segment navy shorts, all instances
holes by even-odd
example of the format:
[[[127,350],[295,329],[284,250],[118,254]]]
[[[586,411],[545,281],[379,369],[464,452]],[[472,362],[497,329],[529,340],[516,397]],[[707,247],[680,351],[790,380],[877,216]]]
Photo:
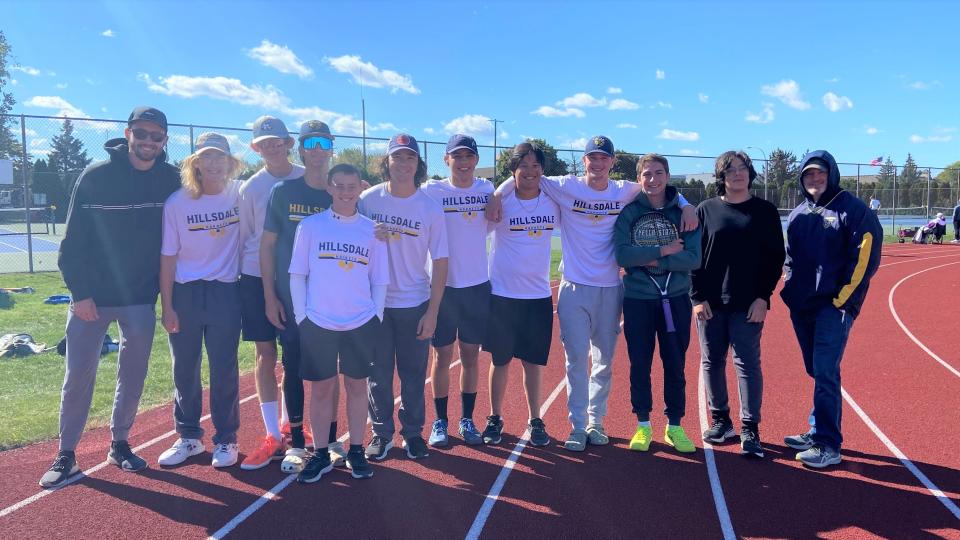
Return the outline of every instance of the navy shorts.
[[[264,294],[262,278],[245,274],[241,274],[239,282],[241,305],[242,327],[242,341],[263,342],[270,342],[275,341],[279,333],[278,329],[272,325],[266,316]]]
[[[488,281],[477,285],[461,288],[446,287],[444,293],[438,313],[437,323],[432,343],[434,347],[443,347],[453,344],[459,337],[460,343],[473,344],[481,344],[486,336],[488,320],[490,313],[491,283]]]
[[[490,321],[487,336],[483,343],[483,349],[491,354],[494,365],[501,366],[506,365],[515,357],[532,364],[546,366],[553,337],[553,304],[552,297],[536,299],[517,299],[491,295]]]
[[[336,376],[338,372],[355,379],[364,379],[370,376],[374,360],[375,346],[379,336],[381,320],[375,315],[360,327],[344,331],[335,331],[322,328],[306,318],[299,324],[300,342],[300,377],[307,381],[322,381]]]

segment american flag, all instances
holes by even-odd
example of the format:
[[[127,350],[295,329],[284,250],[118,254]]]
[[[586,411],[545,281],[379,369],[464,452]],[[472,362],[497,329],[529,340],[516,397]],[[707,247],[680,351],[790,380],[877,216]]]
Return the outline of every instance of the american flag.
[[[881,166],[883,161],[882,156],[878,156],[877,158],[873,159],[870,163],[871,166]]]

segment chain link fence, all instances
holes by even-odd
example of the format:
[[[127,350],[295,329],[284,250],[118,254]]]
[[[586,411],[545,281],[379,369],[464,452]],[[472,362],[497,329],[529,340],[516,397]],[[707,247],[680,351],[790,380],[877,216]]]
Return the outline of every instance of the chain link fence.
[[[5,117],[15,137],[21,141],[23,152],[8,156],[13,178],[3,178],[5,164],[0,159],[0,273],[15,272],[57,271],[57,251],[65,230],[65,219],[71,192],[80,173],[87,164],[109,158],[104,146],[111,139],[123,137],[126,120],[75,118],[27,115],[10,115]],[[870,164],[840,163],[841,185],[868,203],[874,197],[880,204],[878,212],[890,235],[897,225],[913,225],[941,211],[949,217],[960,200],[960,170],[928,167],[876,166]],[[228,137],[232,152],[248,164],[241,177],[247,177],[261,166],[259,156],[248,146],[252,135],[249,128],[192,124],[169,124],[166,160],[177,165],[192,152],[196,137],[207,131],[217,131]],[[785,214],[803,200],[797,184],[797,162],[778,163],[765,158],[753,160],[758,176],[752,190],[754,195],[771,201]],[[671,182],[694,204],[715,195],[713,171],[715,156],[667,155],[670,163]],[[379,164],[387,148],[387,138],[337,135],[335,161],[353,163],[362,169],[370,183],[379,182]],[[431,178],[445,178],[449,173],[444,157],[446,142],[420,141],[422,155]],[[498,154],[503,162],[511,147],[480,145],[477,175],[499,182],[505,180],[497,175]],[[552,172],[583,174],[582,149],[558,148]],[[628,152],[619,158],[612,177],[633,180],[635,175],[632,165],[642,153]],[[291,159],[299,161],[298,153],[292,152]]]

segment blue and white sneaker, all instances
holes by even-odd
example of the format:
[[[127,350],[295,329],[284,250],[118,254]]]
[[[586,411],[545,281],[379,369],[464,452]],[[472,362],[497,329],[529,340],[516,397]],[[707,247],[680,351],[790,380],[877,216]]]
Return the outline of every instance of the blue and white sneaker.
[[[483,443],[483,437],[476,427],[472,419],[470,418],[461,418],[459,425],[458,431],[466,444],[471,445],[479,445]]]
[[[447,446],[449,441],[448,436],[448,421],[444,419],[438,419],[433,422],[428,442],[430,446],[438,447]]]
[[[833,465],[837,465],[841,463],[841,456],[839,451],[820,444],[817,444],[804,451],[797,453],[795,459],[807,466],[819,469]]]

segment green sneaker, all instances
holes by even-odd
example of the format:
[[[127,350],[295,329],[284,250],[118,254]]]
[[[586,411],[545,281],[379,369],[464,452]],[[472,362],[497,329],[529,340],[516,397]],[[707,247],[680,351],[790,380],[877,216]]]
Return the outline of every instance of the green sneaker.
[[[695,445],[689,440],[681,426],[669,426],[669,424],[665,430],[665,442],[681,453],[693,453],[696,449]]]
[[[652,428],[649,426],[638,426],[629,444],[629,449],[633,451],[641,451],[643,452],[648,451],[652,438]]]

